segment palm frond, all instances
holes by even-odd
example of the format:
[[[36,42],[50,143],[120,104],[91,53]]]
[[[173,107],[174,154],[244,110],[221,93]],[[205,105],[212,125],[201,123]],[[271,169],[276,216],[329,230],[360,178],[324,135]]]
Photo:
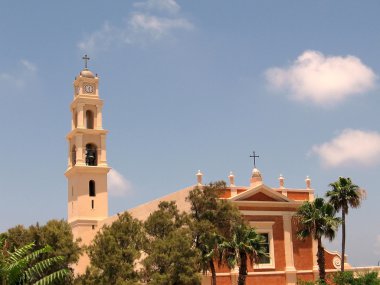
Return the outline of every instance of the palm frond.
[[[51,274],[47,276],[46,276],[31,285],[48,285],[52,284],[57,280],[62,280],[68,277],[70,273],[71,272],[67,269],[61,269],[61,270],[54,272]]]
[[[38,262],[29,268],[24,272],[24,280],[28,280],[41,278],[44,274],[52,265],[63,261],[65,257],[61,256],[56,256],[54,257],[48,258]]]

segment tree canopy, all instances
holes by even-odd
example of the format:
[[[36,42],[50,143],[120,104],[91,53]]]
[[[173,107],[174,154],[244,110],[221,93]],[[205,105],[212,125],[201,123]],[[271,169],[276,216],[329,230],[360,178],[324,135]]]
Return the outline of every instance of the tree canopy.
[[[33,250],[39,250],[48,246],[52,248],[52,249],[37,257],[36,262],[46,258],[52,258],[56,256],[62,256],[63,260],[53,264],[43,272],[47,275],[62,269],[70,269],[70,265],[75,263],[78,261],[81,251],[79,244],[79,240],[75,241],[74,240],[70,225],[64,220],[51,220],[42,226],[38,224],[32,225],[27,228],[21,225],[16,226],[7,230],[6,232],[1,234],[1,238],[6,239],[9,251],[14,251],[28,245],[33,243]]]
[[[188,216],[184,213],[180,213],[174,201],[168,202],[165,201],[160,203],[157,210],[151,214],[145,222],[144,227],[148,235],[148,242],[145,247],[146,258],[142,262],[144,267],[143,274],[143,279],[150,284],[159,285],[193,285],[200,284],[199,268],[196,250],[193,247],[193,241],[191,232],[188,226]]]
[[[138,220],[133,218],[128,212],[126,212],[118,216],[118,219],[110,225],[104,226],[96,235],[92,243],[88,248],[87,251],[91,261],[91,266],[83,277],[78,281],[82,284],[116,285],[133,284],[137,284],[139,279],[139,275],[135,265],[141,256],[141,252],[145,243],[145,235],[142,227],[142,223]]]
[[[243,220],[240,213],[237,208],[232,205],[229,201],[225,200],[219,199],[227,187],[224,181],[219,181],[201,187],[197,187],[191,191],[186,199],[191,204],[191,209],[190,213],[192,234],[195,242],[195,246],[199,252],[199,263],[203,272],[210,271],[212,275],[212,284],[216,285],[216,271],[214,261],[217,260],[218,244],[223,239],[227,239],[232,236],[233,228],[238,224],[242,224]]]

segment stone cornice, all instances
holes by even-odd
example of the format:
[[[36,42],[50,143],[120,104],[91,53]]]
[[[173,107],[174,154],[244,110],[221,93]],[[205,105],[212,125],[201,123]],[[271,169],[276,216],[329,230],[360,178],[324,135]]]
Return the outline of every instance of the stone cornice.
[[[108,130],[100,129],[94,129],[80,128],[76,128],[72,130],[67,134],[66,139],[69,140],[76,135],[80,134],[85,135],[85,134],[92,135],[106,135],[108,132]]]
[[[272,201],[231,201],[232,203],[237,205],[240,206],[251,206],[257,208],[273,207],[288,208],[292,207],[297,208],[305,201],[292,201],[288,202]]]
[[[111,169],[110,167],[106,166],[96,166],[80,165],[76,165],[71,167],[70,167],[66,170],[65,175],[67,177],[69,177],[77,173],[108,173]]]
[[[74,99],[70,105],[70,110],[74,110],[73,109],[76,105],[81,103],[84,104],[98,105],[103,106],[104,103],[102,99],[101,99],[96,95],[88,95],[78,94],[80,95],[76,95]]]

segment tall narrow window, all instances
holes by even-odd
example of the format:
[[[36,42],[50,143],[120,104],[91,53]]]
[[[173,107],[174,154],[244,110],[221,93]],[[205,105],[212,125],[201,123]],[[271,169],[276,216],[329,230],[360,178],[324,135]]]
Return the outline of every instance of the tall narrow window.
[[[74,112],[73,115],[74,128],[77,128],[77,112]]]
[[[91,208],[94,209],[94,200],[91,200]]]
[[[88,110],[86,112],[86,125],[87,129],[93,129],[94,127],[94,115],[92,111]]]
[[[76,148],[75,144],[72,148],[72,155],[71,157],[72,165],[73,167],[76,163]]]
[[[95,181],[94,180],[90,180],[89,183],[89,196],[94,197],[96,196],[95,183]]]
[[[259,264],[266,264],[270,263],[270,247],[269,234],[267,233],[263,233],[259,234],[263,237],[262,247],[263,251],[266,255],[267,256],[261,256],[259,259]]]
[[[86,165],[92,166],[96,166],[97,164],[97,147],[95,145],[91,144],[87,144],[86,147]]]

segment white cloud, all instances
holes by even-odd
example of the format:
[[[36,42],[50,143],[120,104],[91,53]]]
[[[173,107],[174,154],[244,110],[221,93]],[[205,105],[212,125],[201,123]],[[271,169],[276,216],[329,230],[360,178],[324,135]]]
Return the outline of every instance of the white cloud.
[[[20,88],[24,87],[25,83],[23,79],[23,78],[18,77],[18,76],[2,72],[4,73],[0,73],[0,89],[5,85],[14,86]]]
[[[19,89],[19,90],[23,88],[29,83],[30,83],[35,76],[37,69],[36,65],[26,60],[20,60],[19,67],[12,71],[0,72],[0,90],[8,90],[6,89],[15,90],[14,88]]]
[[[31,72],[33,72],[33,73],[37,71],[37,69],[36,65],[27,60],[23,59],[22,61],[21,59],[21,64],[28,70]]]
[[[330,167],[348,166],[355,165],[369,166],[380,162],[380,133],[376,132],[357,130],[349,129],[345,129],[337,136],[330,141],[319,145],[313,146],[312,152],[318,155],[323,165]]]
[[[78,47],[83,51],[87,52],[92,53],[96,50],[98,51],[107,50],[111,46],[113,42],[117,41],[121,37],[122,33],[116,28],[112,26],[107,22],[105,22],[100,30],[94,32],[85,38],[85,39],[78,43]]]
[[[142,2],[138,2],[134,4],[135,8],[143,8],[154,12],[155,10],[163,12],[159,17],[147,11],[143,12],[136,10],[129,14],[122,26],[114,26],[106,21],[99,30],[95,31],[88,35],[81,41],[77,45],[80,50],[87,53],[92,53],[107,50],[111,47],[129,44],[144,44],[163,39],[172,35],[177,30],[190,30],[194,27],[190,21],[178,14],[180,7],[174,0],[149,0]],[[171,15],[161,15],[166,13]]]
[[[315,104],[323,106],[332,106],[346,99],[351,96],[363,93],[374,88],[376,79],[375,73],[367,66],[362,63],[360,59],[354,56],[326,56],[317,51],[309,50],[300,55],[289,68],[280,68],[276,67],[266,70],[266,77],[269,85],[278,91],[290,90],[291,98],[300,101],[309,101]]]
[[[136,8],[142,8],[150,10],[155,10],[162,11],[174,14],[179,12],[180,8],[179,4],[174,0],[148,0],[146,1],[133,3]]]
[[[131,28],[134,34],[144,35],[150,35],[150,38],[154,39],[158,39],[176,29],[179,30],[190,30],[194,27],[188,20],[181,18],[163,18],[149,15],[141,13],[135,13],[131,18],[129,22]]]
[[[117,171],[115,169],[111,169],[109,173],[108,174],[108,190],[110,195],[115,196],[124,196],[130,192],[131,190],[131,183],[125,178]]]

